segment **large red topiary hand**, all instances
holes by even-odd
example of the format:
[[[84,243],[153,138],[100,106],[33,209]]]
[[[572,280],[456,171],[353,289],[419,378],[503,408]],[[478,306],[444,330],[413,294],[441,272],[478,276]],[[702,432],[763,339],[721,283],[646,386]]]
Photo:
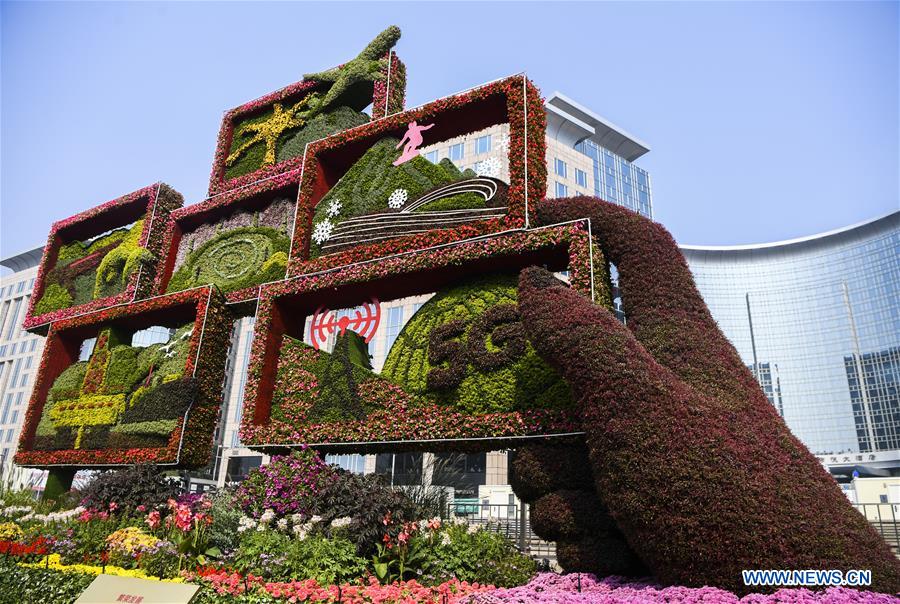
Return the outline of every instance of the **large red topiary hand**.
[[[874,589],[892,592],[900,591],[900,563],[874,529],[850,504],[828,472],[791,432],[769,403],[733,347],[719,331],[696,288],[685,261],[668,231],[633,212],[596,199],[583,197],[546,202],[537,209],[540,223],[547,224],[588,217],[607,259],[618,267],[628,326],[539,268],[525,269],[520,278],[518,307],[534,348],[566,377],[580,406],[596,492],[632,548],[661,581],[695,586],[712,585],[744,592],[741,569],[872,569]]]

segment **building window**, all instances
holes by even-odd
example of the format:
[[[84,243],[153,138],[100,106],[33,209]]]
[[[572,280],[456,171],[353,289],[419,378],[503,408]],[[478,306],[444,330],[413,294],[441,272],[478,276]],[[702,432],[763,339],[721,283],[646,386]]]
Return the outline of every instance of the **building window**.
[[[555,173],[562,178],[566,178],[567,174],[567,168],[566,163],[562,160],[556,157],[555,162]]]
[[[583,187],[587,188],[587,174],[586,172],[576,168],[575,171],[575,179],[577,185]]]
[[[89,361],[94,348],[96,342],[96,338],[88,338],[83,341],[80,350],[79,361]]]
[[[559,198],[568,196],[567,186],[557,181],[555,185],[556,193],[555,197]]]
[[[31,352],[34,352],[37,346],[38,341],[37,339],[33,339],[31,342],[30,349]]]
[[[426,159],[432,163],[438,163],[438,154],[437,150],[433,150],[424,154],[425,159]]]
[[[17,286],[17,293],[19,293],[23,292],[25,288],[26,283],[23,279],[23,281],[19,282]]]
[[[478,154],[488,153],[491,149],[491,135],[486,135],[477,138],[475,144],[475,153]]]
[[[450,146],[449,151],[449,160],[455,161],[462,160],[464,156],[464,143],[459,143],[454,145]]]
[[[388,310],[386,338],[385,345],[385,355],[389,351],[398,336],[403,324],[403,309],[401,305],[396,307],[393,307]]]

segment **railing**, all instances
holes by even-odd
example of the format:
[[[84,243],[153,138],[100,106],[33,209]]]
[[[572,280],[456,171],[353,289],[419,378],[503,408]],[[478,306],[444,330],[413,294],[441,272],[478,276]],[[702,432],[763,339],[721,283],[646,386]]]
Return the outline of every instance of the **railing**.
[[[528,518],[528,507],[525,508],[525,519],[520,514],[520,507],[516,504],[487,504],[474,501],[462,500],[448,504],[448,517],[464,518],[468,523],[503,535],[513,543],[522,552],[540,561],[545,560],[549,562],[556,561],[556,548],[554,543],[545,541],[533,533]]]
[[[873,526],[878,531],[894,552],[896,554],[900,554],[900,503],[855,503],[854,506]]]

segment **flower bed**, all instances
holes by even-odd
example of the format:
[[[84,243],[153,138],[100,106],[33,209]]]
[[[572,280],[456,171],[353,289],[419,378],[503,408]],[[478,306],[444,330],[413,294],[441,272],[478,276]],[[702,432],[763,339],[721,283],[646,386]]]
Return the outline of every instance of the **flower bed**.
[[[804,604],[894,604],[898,600],[892,595],[835,587],[817,592],[806,589],[781,589],[769,595],[753,594],[740,597],[728,591],[711,587],[695,588],[675,586],[663,587],[648,581],[633,581],[615,576],[599,579],[591,574],[576,574],[560,575],[552,573],[539,573],[526,585],[509,589],[498,589],[475,595],[466,601],[470,604],[499,604],[506,603],[529,604],[547,603],[560,604],[668,604],[678,602],[689,602],[715,604],[772,604],[788,602]]]

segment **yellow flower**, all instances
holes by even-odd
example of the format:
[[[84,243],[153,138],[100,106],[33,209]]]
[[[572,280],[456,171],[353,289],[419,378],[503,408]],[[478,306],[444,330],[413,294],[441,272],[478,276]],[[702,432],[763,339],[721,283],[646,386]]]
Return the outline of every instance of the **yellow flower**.
[[[0,523],[0,540],[12,541],[16,541],[20,540],[24,537],[24,533],[18,525],[12,522],[8,522],[4,523]]]
[[[33,568],[47,568],[58,571],[92,575],[104,574],[176,583],[181,583],[185,580],[180,577],[169,579],[161,579],[158,577],[148,575],[143,571],[139,569],[126,569],[115,566],[108,566],[104,567],[81,564],[65,565],[61,563],[61,559],[59,554],[51,554],[38,562],[32,563],[19,563],[19,566]]]
[[[116,530],[105,539],[112,549],[121,551],[128,554],[132,554],[137,551],[148,549],[156,545],[159,541],[157,538],[144,532],[141,528],[132,526]]]

